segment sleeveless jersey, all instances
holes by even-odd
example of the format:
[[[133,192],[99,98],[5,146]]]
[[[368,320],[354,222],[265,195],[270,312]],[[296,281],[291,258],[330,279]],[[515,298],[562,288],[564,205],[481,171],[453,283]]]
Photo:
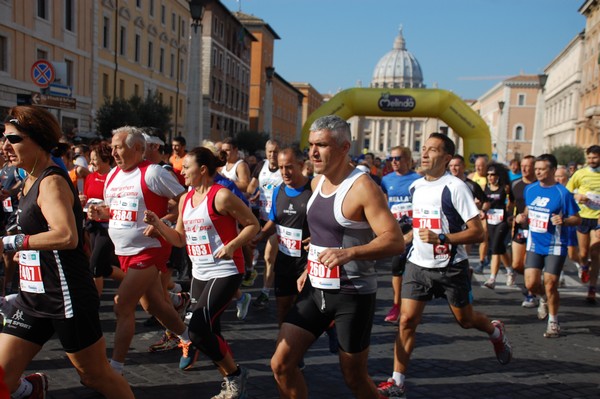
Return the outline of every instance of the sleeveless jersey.
[[[216,278],[221,278],[237,274],[244,273],[244,262],[242,250],[238,248],[234,253],[233,260],[217,259],[213,256],[225,245],[238,236],[237,222],[234,218],[217,213],[214,204],[216,195],[219,190],[227,188],[217,184],[213,184],[203,200],[194,207],[192,200],[195,190],[190,191],[186,196],[182,211],[182,217],[186,239],[186,249],[192,263],[192,274],[195,279],[205,281]]]
[[[227,170],[227,165],[223,166],[221,169],[220,173],[224,176],[230,180],[234,182],[238,181],[237,170],[238,165],[242,162],[244,162],[243,159],[239,159],[232,167],[231,169]]]
[[[264,161],[259,173],[258,172],[259,204],[258,202],[259,209],[259,213],[261,220],[266,221],[268,220],[272,204],[273,190],[283,182],[279,169],[277,168],[274,172],[270,170],[268,161]]]
[[[184,189],[170,172],[160,166],[144,161],[130,171],[124,171],[117,167],[110,171],[106,183],[104,193],[105,202],[110,208],[109,235],[115,246],[115,254],[122,256],[136,255],[145,249],[163,247],[169,252],[170,246],[161,238],[146,237],[142,234],[148,225],[143,221],[144,211],[148,209],[154,211],[159,217],[163,217],[167,212],[168,200],[180,194]],[[151,173],[151,177],[146,175]]]
[[[425,228],[431,230],[437,234],[446,233],[454,233],[464,230],[466,221],[478,216],[479,212],[474,202],[472,193],[462,180],[447,173],[433,182],[422,179],[416,180],[411,186],[413,202],[413,246],[408,256],[408,261],[425,268],[441,268],[458,263],[468,258],[463,245],[444,244],[436,245],[423,242],[418,233],[419,228]]]
[[[68,250],[19,250],[20,290],[16,302],[19,308],[35,316],[56,319],[64,319],[71,318],[82,309],[97,309],[100,303],[89,266],[88,259],[83,250],[83,212],[75,189],[66,172],[56,166],[52,166],[43,171],[33,184],[26,195],[21,196],[18,213],[18,224],[20,232],[27,235],[33,235],[49,231],[48,223],[37,203],[39,192],[39,185],[43,179],[51,175],[59,175],[67,181],[74,199],[73,210],[78,239],[77,248]]]
[[[308,257],[308,268],[312,286],[316,289],[339,289],[342,294],[371,294],[377,291],[377,280],[374,260],[353,260],[345,264],[332,269],[327,268],[317,260],[318,254],[326,248],[347,248],[366,244],[374,238],[374,234],[368,222],[348,220],[342,213],[342,204],[348,192],[356,180],[366,173],[355,168],[338,187],[332,194],[324,195],[321,190],[325,178],[321,178],[307,205],[307,218],[311,235],[311,242]]]
[[[578,194],[583,194],[587,196],[589,200],[587,204],[579,204],[581,217],[589,219],[598,219],[600,216],[600,172],[594,172],[590,167],[585,167],[575,172],[567,183],[566,188],[573,193],[576,189]]]
[[[487,223],[491,225],[497,225],[503,222],[506,222],[506,200],[507,194],[504,186],[500,185],[497,190],[492,190],[488,184],[484,191],[486,195],[488,203],[490,201],[490,208],[486,214]]]
[[[291,188],[283,184],[276,187],[273,196],[273,205],[270,211],[269,219],[275,223],[279,246],[279,252],[277,256],[277,262],[280,262],[280,257],[286,262],[298,262],[306,263],[307,253],[302,244],[302,240],[308,238],[310,234],[308,227],[306,214],[307,212],[306,206],[312,194],[310,178],[305,185],[297,189]]]
[[[553,214],[560,215],[564,218],[574,215],[579,209],[571,193],[566,188],[559,184],[555,184],[549,187],[542,187],[538,181],[529,185],[525,190],[525,199],[528,210],[529,228],[529,234],[527,238],[527,250],[542,255],[553,255],[566,256],[567,249],[569,230],[561,225],[554,226],[550,220]]]

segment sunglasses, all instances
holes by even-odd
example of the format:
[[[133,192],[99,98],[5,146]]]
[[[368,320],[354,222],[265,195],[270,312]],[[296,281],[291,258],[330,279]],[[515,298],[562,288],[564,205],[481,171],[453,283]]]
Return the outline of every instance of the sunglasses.
[[[24,139],[24,137],[20,135],[14,134],[5,134],[4,136],[8,142],[12,144],[16,144],[22,142]]]
[[[392,161],[396,161],[398,162],[403,158],[400,156],[389,156],[391,157],[387,157],[387,161],[392,162]]]
[[[497,176],[497,174],[495,173],[487,173],[487,176]]]

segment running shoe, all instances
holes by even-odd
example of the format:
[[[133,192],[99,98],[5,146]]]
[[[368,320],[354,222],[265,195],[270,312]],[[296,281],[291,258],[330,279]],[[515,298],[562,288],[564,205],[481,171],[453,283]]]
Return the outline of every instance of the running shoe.
[[[267,294],[263,292],[261,292],[258,297],[254,300],[253,305],[261,309],[267,307],[269,302],[269,298]]]
[[[180,304],[177,306],[175,308],[180,316],[181,319],[184,320],[186,313],[188,307],[191,301],[190,294],[187,292],[181,292],[176,295],[180,297]]]
[[[47,376],[43,373],[35,373],[25,377],[25,380],[32,384],[32,391],[28,398],[29,399],[46,399],[46,394],[48,390],[48,381]]]
[[[559,279],[559,288],[566,288],[567,284],[566,286],[566,280],[564,276],[561,276]]]
[[[166,329],[159,341],[149,346],[148,349],[149,352],[159,352],[171,350],[177,348],[179,345],[180,340],[178,336],[170,331]]]
[[[512,347],[506,335],[505,326],[501,321],[497,320],[493,320],[492,324],[499,329],[500,333],[500,337],[496,339],[491,341],[494,347],[494,349],[498,362],[503,365],[507,364],[511,361],[512,357]]]
[[[484,286],[490,289],[494,290],[495,288],[496,283],[495,279],[491,278],[488,279],[488,280],[484,282]]]
[[[246,317],[248,312],[249,307],[251,300],[251,294],[247,293],[243,293],[240,299],[236,301],[237,314],[237,318],[240,320],[245,320]]]
[[[581,268],[579,270],[579,275],[581,282],[585,284],[589,282],[590,278],[589,266],[581,266]]]
[[[549,321],[547,325],[547,328],[545,334],[544,332],[544,337],[547,338],[558,338],[560,335],[560,326],[558,322]]]
[[[191,369],[197,360],[199,356],[199,352],[197,348],[193,345],[191,341],[187,343],[180,341],[179,345],[182,349],[182,355],[180,359],[179,368],[182,370],[186,371]]]
[[[508,273],[507,275],[506,286],[514,286],[516,281],[515,273],[514,272],[512,273]]]
[[[245,287],[252,287],[258,275],[258,273],[254,268],[246,273],[245,274],[241,284]]]
[[[405,393],[405,389],[404,385],[400,386],[396,385],[395,381],[390,377],[388,380],[379,384],[377,388],[378,392],[381,397],[394,399],[397,398],[403,398]]]
[[[594,287],[589,287],[588,292],[586,298],[586,302],[590,304],[596,304],[596,288]]]
[[[399,320],[400,312],[399,306],[395,303],[386,316],[384,320],[386,322],[397,324]]]
[[[542,298],[540,298],[539,305],[537,309],[537,316],[539,320],[545,320],[548,316],[548,306],[547,301]]]
[[[483,274],[484,267],[483,263],[480,262],[480,264],[474,267],[473,268],[473,273],[478,275]]]
[[[212,397],[212,399],[241,399],[246,398],[246,385],[249,373],[248,374],[248,370],[238,365],[240,371],[240,375],[236,376],[228,376],[224,377],[224,381],[221,386],[222,386],[221,392],[217,395]]]
[[[525,299],[523,301],[521,306],[524,308],[533,308],[537,307],[539,303],[537,298],[535,296],[531,295],[526,295]]]

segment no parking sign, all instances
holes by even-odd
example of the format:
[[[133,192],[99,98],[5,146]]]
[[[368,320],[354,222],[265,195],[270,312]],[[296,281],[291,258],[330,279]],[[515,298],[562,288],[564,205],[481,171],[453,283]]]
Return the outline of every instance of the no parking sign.
[[[38,60],[32,65],[31,70],[31,77],[33,82],[38,86],[42,88],[46,88],[54,81],[55,77],[55,71],[53,65],[49,61],[45,60]]]

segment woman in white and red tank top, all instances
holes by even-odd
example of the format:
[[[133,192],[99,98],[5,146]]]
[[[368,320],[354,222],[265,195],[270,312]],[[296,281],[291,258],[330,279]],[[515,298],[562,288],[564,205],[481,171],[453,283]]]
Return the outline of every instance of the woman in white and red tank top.
[[[220,333],[220,317],[238,289],[244,274],[244,262],[241,247],[250,241],[259,231],[259,223],[248,207],[229,190],[212,181],[217,168],[224,165],[226,155],[223,151],[218,159],[208,148],[199,147],[188,152],[183,161],[182,175],[186,185],[193,188],[188,194],[181,198],[179,205],[179,216],[175,228],[169,228],[154,212],[146,211],[144,221],[155,227],[168,242],[181,248],[185,245],[193,265],[192,272],[193,279],[190,292],[193,298],[193,314],[189,324],[189,335],[194,345],[217,365],[226,382],[223,389],[231,389],[232,384],[237,385],[239,389],[244,390],[248,372],[235,363],[228,345]],[[241,232],[237,228],[238,224],[242,226]]]

